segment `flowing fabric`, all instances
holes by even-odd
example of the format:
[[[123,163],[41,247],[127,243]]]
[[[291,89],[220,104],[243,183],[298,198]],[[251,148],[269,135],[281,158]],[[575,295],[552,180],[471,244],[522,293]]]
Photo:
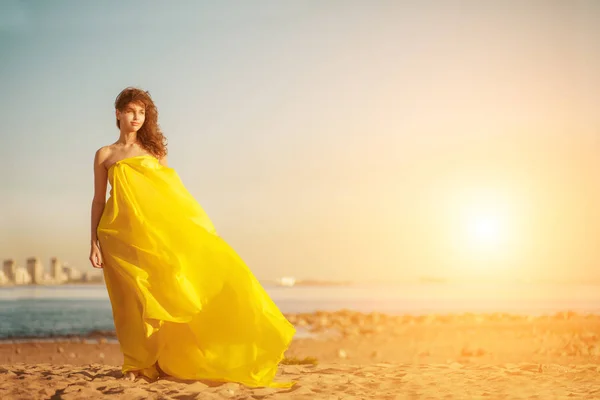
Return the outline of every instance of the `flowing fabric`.
[[[291,387],[295,382],[274,382],[278,366],[295,333],[295,328],[281,313],[241,258],[217,233],[211,221],[200,205],[187,190],[174,169],[164,166],[153,156],[143,155],[120,160],[107,170],[111,191],[97,230],[103,258],[105,282],[111,303],[116,331],[124,357],[123,372],[137,371],[154,381],[158,376],[157,364],[167,374],[181,379],[227,381],[237,382],[253,387]]]

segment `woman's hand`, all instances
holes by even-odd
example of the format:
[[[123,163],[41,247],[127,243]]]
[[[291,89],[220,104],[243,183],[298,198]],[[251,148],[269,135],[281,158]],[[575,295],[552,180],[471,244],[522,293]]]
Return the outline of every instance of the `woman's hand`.
[[[89,259],[91,263],[94,268],[103,268],[103,262],[101,252],[97,244],[95,242],[91,247],[90,255]]]

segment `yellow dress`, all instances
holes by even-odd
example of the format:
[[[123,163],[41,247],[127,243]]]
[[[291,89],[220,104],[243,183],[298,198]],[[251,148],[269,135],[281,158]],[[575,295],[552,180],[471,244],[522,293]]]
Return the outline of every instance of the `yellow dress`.
[[[200,205],[187,190],[174,169],[162,166],[154,156],[142,155],[120,160],[109,168],[108,174],[111,190],[97,231],[103,257],[105,282],[111,303],[116,333],[124,356],[123,373],[138,370],[152,381],[158,377],[156,362],[166,374],[182,379],[238,382],[251,387],[291,387],[295,382],[274,382],[278,366],[295,333],[295,328],[282,314],[241,258],[217,233],[211,221]]]

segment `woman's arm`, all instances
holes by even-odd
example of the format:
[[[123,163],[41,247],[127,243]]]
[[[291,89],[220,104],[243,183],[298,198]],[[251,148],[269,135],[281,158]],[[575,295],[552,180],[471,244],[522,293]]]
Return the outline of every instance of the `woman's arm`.
[[[106,200],[107,178],[107,171],[104,165],[104,163],[108,156],[109,150],[106,148],[101,148],[96,152],[94,160],[94,193],[91,210],[91,246],[98,246],[97,228],[104,210]]]

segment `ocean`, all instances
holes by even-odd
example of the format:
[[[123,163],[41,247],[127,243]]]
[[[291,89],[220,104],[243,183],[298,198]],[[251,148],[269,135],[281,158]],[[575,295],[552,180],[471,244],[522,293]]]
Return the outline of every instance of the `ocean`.
[[[600,314],[600,285],[568,284],[462,284],[433,283],[425,284],[358,284],[347,286],[302,286],[284,287],[268,284],[262,284],[272,299],[284,313],[348,310],[363,312],[378,312],[392,314],[403,314],[503,312],[532,315],[552,314],[563,311]],[[103,285],[62,285],[58,286],[21,286],[0,288],[0,339],[31,337],[51,337],[71,335],[86,335],[93,331],[114,330],[111,307],[106,289]]]

